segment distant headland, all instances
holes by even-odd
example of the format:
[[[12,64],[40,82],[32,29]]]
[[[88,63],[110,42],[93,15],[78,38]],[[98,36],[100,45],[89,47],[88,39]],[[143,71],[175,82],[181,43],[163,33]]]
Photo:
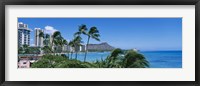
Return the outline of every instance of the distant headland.
[[[96,44],[88,44],[88,51],[111,51],[115,49],[116,48],[110,45],[106,42],[102,42],[104,43]]]

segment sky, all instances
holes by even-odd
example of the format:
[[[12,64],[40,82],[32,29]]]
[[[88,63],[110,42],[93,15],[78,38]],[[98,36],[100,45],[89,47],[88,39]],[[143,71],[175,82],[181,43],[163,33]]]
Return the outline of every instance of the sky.
[[[28,24],[28,28],[32,29],[31,34],[31,43],[29,44],[33,45],[34,43],[34,30],[35,28],[39,28],[44,29],[47,33],[51,34],[56,31],[60,31],[63,37],[68,40],[68,41],[73,39],[73,34],[78,31],[78,26],[85,24],[89,30],[92,26],[96,26],[100,33],[100,39],[101,41],[99,42],[95,40],[91,39],[90,43],[95,44],[100,44],[98,43],[106,42],[110,45],[116,48],[127,49],[131,49],[135,48],[141,50],[182,50],[182,18],[18,18],[18,22],[23,22],[24,24]],[[87,40],[87,36],[82,35],[83,39],[83,41],[85,44]]]

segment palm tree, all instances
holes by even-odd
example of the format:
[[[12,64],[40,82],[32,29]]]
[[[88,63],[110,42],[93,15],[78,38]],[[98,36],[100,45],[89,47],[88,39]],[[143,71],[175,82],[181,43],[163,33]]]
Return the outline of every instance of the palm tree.
[[[76,49],[81,46],[82,40],[81,42],[82,38],[80,36],[76,36],[74,40],[73,39],[75,47],[75,52],[76,54],[75,59],[77,59],[77,53],[80,51]]]
[[[24,52],[24,51],[23,47],[19,47],[18,50],[18,54],[23,54]]]
[[[62,39],[64,38],[60,37],[55,37],[57,38],[53,40],[54,46],[54,52],[57,53],[61,53],[62,52],[62,48],[61,50],[60,47],[63,48],[60,46],[64,45],[62,43]]]
[[[52,36],[51,48],[54,50],[54,44],[57,43],[57,40],[62,37],[60,32],[59,31],[55,31]]]
[[[149,63],[142,54],[139,53],[135,51],[131,50],[129,50],[125,56],[125,58],[123,62],[125,68],[134,68],[132,67],[137,68],[142,68],[149,67]]]
[[[89,31],[86,35],[88,36],[86,47],[85,57],[84,58],[84,63],[86,60],[86,58],[88,50],[88,46],[90,38],[92,38],[98,41],[100,41],[99,36],[100,38],[100,35],[98,29],[95,27],[91,27]]]
[[[50,53],[54,53],[53,52],[49,46],[45,46],[41,49],[45,52],[43,53],[48,53],[46,54]]]
[[[26,54],[30,54],[31,50],[28,45],[24,44],[23,47],[25,55]]]
[[[113,63],[116,63],[119,55],[124,53],[123,52],[120,48],[116,48],[118,49],[114,49],[111,53],[110,57],[108,58],[108,62],[111,63],[112,66],[113,66],[112,62]],[[114,64],[114,65],[115,66],[117,65]]]
[[[74,41],[72,39],[69,43],[69,46],[73,48],[72,49],[70,52],[71,52],[71,60],[72,58],[73,52],[75,45],[74,46]]]
[[[66,46],[64,45],[68,46],[69,45],[67,41],[68,40],[63,39],[62,42],[63,46]],[[64,52],[67,52],[69,58],[69,52],[67,50]],[[62,50],[63,50],[63,49],[62,48]]]
[[[44,34],[44,32],[40,32],[38,36],[44,38],[44,41],[43,39],[44,46],[50,46],[50,41],[49,43],[50,37],[50,35],[48,34]],[[40,49],[40,50],[44,50],[42,49],[44,48]],[[45,49],[47,49],[46,47]],[[50,51],[51,51],[51,50],[50,49]]]
[[[59,43],[56,45],[61,46],[61,53],[62,53],[64,49],[63,50],[63,46],[68,44],[68,42],[62,37],[59,38],[58,37],[56,42]]]
[[[82,34],[86,35],[87,34],[86,30],[87,32],[87,28],[86,25],[82,24],[81,26],[80,24],[78,31],[75,33],[74,34],[75,39],[74,40],[75,44],[75,48],[82,46],[81,45],[82,41],[80,40],[82,40],[81,35]],[[79,52],[75,49],[76,53],[76,60],[77,58],[77,54]]]
[[[49,34],[45,34],[44,37],[44,42],[43,40],[44,45],[49,46],[50,42],[49,44],[50,39],[50,35]]]
[[[87,32],[87,28],[86,25],[83,24],[79,26],[78,32],[77,32],[74,34],[74,38],[76,36],[80,36],[82,34],[86,35],[87,34],[86,30]]]
[[[44,32],[40,32],[38,36],[37,34],[37,36],[44,38],[44,42],[43,40],[44,45],[48,46],[47,45],[49,46],[50,42],[49,44],[50,36],[49,34],[44,34]]]
[[[111,52],[110,56],[108,56],[105,60],[101,60],[100,64],[101,63],[100,65],[106,68],[113,68],[114,67],[119,68],[124,67],[120,64],[122,64],[122,62],[120,58],[120,54],[123,54],[123,52],[120,48],[116,48],[118,49],[115,49]]]
[[[63,39],[62,42],[62,46],[68,45],[68,44],[67,40]]]
[[[44,33],[42,32],[40,32],[39,35],[35,35],[37,36],[45,38],[44,37]]]
[[[80,36],[76,36],[74,39],[69,42],[69,45],[72,47],[76,54],[74,55],[76,55],[75,58],[76,60],[77,58],[77,53],[80,51],[76,49],[80,46],[81,46],[82,40],[81,42],[82,38]],[[71,51],[71,59],[72,57],[73,51]]]

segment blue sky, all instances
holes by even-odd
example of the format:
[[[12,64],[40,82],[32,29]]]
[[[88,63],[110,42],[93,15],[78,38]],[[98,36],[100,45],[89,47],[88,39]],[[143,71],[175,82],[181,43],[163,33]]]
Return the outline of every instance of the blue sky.
[[[33,30],[31,33],[31,44],[34,44],[34,28],[39,28],[48,30],[48,32],[54,31],[56,30],[60,31],[62,35],[65,39],[70,40],[73,38],[73,34],[77,31],[78,31],[78,26],[82,24],[86,24],[88,28],[88,29],[93,26],[96,26],[100,32],[101,38],[100,36],[101,41],[100,42],[93,40],[90,41],[90,43],[97,43],[106,42],[111,45],[117,48],[128,49],[136,48],[140,50],[182,50],[182,18],[18,18],[18,22],[23,22],[24,24],[28,24],[29,28]],[[86,36],[83,36],[83,40],[86,44]]]

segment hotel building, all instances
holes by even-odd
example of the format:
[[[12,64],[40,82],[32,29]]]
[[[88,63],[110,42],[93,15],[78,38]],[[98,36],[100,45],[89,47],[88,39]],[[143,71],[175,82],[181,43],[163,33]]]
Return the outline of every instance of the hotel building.
[[[24,23],[20,22],[18,24],[18,47],[20,47],[26,44],[26,45],[30,45],[30,33],[31,29],[29,29],[27,24],[22,24]]]
[[[43,47],[43,37],[40,37],[39,35],[42,31],[43,33],[43,30],[39,28],[35,28],[35,46],[39,47]]]

